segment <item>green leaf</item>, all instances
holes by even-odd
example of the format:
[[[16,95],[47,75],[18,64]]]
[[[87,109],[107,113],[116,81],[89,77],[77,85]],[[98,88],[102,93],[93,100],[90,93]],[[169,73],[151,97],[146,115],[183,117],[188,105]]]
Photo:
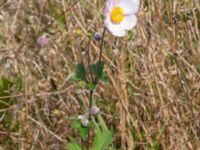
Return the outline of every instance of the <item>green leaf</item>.
[[[109,131],[102,131],[104,132],[98,131],[96,132],[95,139],[93,147],[93,150],[105,150],[112,142],[114,138],[113,134],[112,132],[108,130]]]
[[[81,122],[79,121],[81,120],[78,120],[74,122],[73,127],[76,129],[78,129],[80,136],[84,139],[87,137],[88,133],[88,128],[82,126]]]
[[[99,115],[98,116],[99,126],[101,127],[103,131],[106,130],[104,131],[108,131],[108,127],[107,127],[106,123],[101,114]]]
[[[105,62],[104,61],[100,61],[100,63],[98,62],[95,64],[90,65],[92,71],[97,77],[101,78],[103,73],[103,70]]]
[[[85,88],[86,86],[86,82],[84,81],[79,81],[78,84],[79,88]]]
[[[133,37],[134,36],[133,32],[129,31],[128,34],[128,40],[130,41]]]
[[[90,31],[87,35],[87,36],[90,40],[93,36],[93,35]]]
[[[67,149],[70,150],[81,150],[81,146],[80,148],[79,144],[71,142],[72,143],[68,143],[67,145]]]
[[[84,80],[86,75],[86,70],[83,64],[79,63],[79,65],[78,63],[75,70],[76,78],[79,80]]]
[[[96,84],[90,83],[88,85],[88,89],[90,90],[94,90],[96,88]]]
[[[103,72],[101,78],[100,78],[103,82],[107,83],[109,80],[109,79],[105,72]]]
[[[1,77],[0,80],[0,91],[5,91],[9,90],[9,89],[13,84],[13,82],[3,77]]]
[[[13,86],[13,82],[9,80],[4,77],[1,77],[0,80],[0,110],[4,108],[9,107],[10,105],[15,103],[15,102],[14,100],[10,100],[10,98],[3,98],[1,97],[9,96],[10,94],[11,87]]]
[[[160,143],[156,140],[152,142],[150,146],[151,148],[151,150],[159,150],[160,148]]]

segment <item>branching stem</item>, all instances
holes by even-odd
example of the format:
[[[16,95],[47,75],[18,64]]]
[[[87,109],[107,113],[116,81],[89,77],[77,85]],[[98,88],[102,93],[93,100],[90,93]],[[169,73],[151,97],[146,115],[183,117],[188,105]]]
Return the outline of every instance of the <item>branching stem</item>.
[[[90,66],[91,65],[90,62],[90,49],[91,39],[89,39],[88,46],[88,64],[90,73],[91,79],[92,84],[97,85],[98,81],[99,80],[97,75],[99,74],[101,64],[103,49],[104,40],[106,29],[105,27],[102,34],[102,37],[100,47],[99,57],[98,61],[97,74],[94,79],[93,75],[92,70]],[[91,122],[91,119],[90,110],[92,107],[93,100],[93,96],[94,90],[92,89],[90,90],[89,99],[89,106],[88,110],[89,118],[88,116],[89,122]],[[91,149],[90,148],[90,128],[88,125],[88,133],[87,146],[87,150]]]

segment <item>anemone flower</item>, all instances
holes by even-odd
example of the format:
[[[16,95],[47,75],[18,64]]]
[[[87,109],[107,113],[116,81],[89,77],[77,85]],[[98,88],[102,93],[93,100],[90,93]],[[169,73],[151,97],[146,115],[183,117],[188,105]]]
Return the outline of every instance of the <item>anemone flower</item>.
[[[140,0],[107,0],[105,11],[105,25],[110,32],[115,36],[121,37],[125,35],[127,30],[130,30],[136,26],[137,20],[136,13],[138,12],[139,8]]]

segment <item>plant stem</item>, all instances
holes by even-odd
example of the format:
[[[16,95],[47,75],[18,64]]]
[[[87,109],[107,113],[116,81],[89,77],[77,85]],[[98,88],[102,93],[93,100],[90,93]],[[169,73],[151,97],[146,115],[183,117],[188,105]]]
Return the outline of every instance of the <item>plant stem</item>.
[[[92,106],[93,98],[93,90],[90,90],[89,104],[89,110],[87,111],[91,111],[90,110]],[[91,119],[91,116],[89,112],[89,117],[88,116],[90,122]]]
[[[81,150],[84,150],[84,146],[83,139],[81,136]]]
[[[92,106],[92,102],[93,98],[92,99],[93,95],[93,90],[90,90],[89,101],[89,107],[88,111],[89,115],[88,119],[90,123],[91,119],[90,110]],[[90,128],[88,125],[88,133],[87,146],[87,150],[89,150],[90,142]]]
[[[99,74],[101,60],[102,58],[103,48],[104,40],[106,29],[107,28],[104,28],[101,41],[100,48],[99,57],[98,61],[97,74]],[[91,41],[89,38],[88,47],[88,63],[91,79],[93,84],[96,85],[98,82],[98,76],[94,77],[96,78],[94,80],[93,75],[90,65],[90,55],[89,50],[90,52],[90,45]],[[91,121],[91,119],[90,110],[92,106],[93,100],[93,96],[94,90],[92,89],[90,90],[89,101],[89,105],[88,112],[89,114],[88,119],[90,123]],[[87,150],[91,149],[90,148],[90,128],[88,125],[88,133],[87,146]]]
[[[88,59],[88,65],[89,69],[92,82],[94,82],[94,80],[91,67],[90,66],[90,50],[91,38],[89,38],[88,45],[88,53],[87,51]]]
[[[103,49],[104,40],[106,29],[106,27],[104,27],[103,34],[102,33],[102,38],[100,48],[100,53],[99,57],[97,70],[97,74],[99,74],[99,71],[102,57]],[[97,84],[98,80],[98,76],[96,76],[94,83],[95,84]]]

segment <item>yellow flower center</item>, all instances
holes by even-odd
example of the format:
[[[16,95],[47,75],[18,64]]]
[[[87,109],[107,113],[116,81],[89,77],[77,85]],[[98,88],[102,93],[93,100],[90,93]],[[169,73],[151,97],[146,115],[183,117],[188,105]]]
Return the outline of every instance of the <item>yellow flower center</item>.
[[[122,8],[118,7],[114,7],[112,11],[111,12],[111,19],[114,23],[118,23],[122,22],[122,21],[124,18],[124,12]]]

